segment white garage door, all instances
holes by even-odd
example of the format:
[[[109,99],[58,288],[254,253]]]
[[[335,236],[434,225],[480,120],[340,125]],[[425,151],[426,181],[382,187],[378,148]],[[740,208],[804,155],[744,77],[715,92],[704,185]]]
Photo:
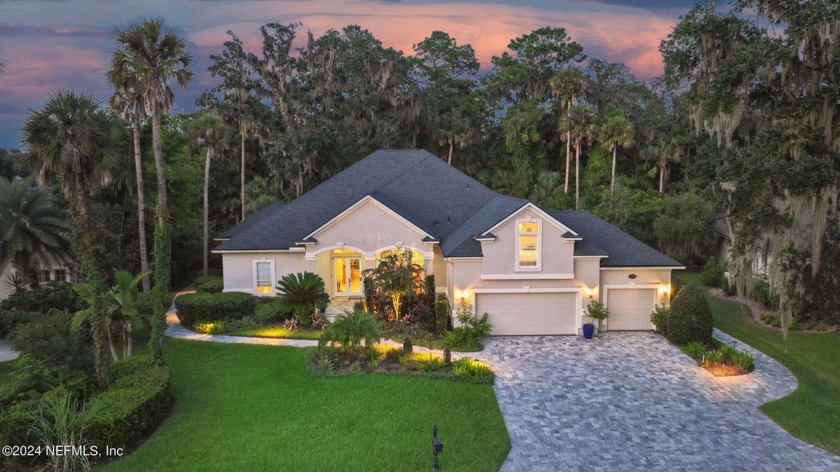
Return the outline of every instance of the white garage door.
[[[655,305],[656,289],[609,289],[607,295],[607,307],[609,311],[607,322],[608,330],[649,330],[653,328],[649,317]]]
[[[552,293],[504,294],[494,293],[492,294],[477,294],[476,307],[476,312],[479,316],[486,312],[489,316],[493,335],[545,335],[576,334],[575,312],[576,312],[576,293]]]

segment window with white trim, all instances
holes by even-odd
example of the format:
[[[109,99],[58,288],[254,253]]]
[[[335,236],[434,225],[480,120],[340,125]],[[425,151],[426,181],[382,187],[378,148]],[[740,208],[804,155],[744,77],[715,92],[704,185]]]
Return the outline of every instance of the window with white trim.
[[[59,269],[54,269],[53,273],[54,275],[54,280],[58,282],[68,282],[67,275],[67,270],[64,268],[57,268]]]
[[[37,272],[37,278],[38,284],[46,284],[50,282],[51,280],[51,271],[48,269],[39,269]]]
[[[255,261],[255,286],[257,294],[272,294],[274,289],[273,270],[273,261]]]
[[[517,223],[517,270],[539,270],[541,250],[540,245],[541,241],[540,234],[541,223],[540,220],[519,220]]]

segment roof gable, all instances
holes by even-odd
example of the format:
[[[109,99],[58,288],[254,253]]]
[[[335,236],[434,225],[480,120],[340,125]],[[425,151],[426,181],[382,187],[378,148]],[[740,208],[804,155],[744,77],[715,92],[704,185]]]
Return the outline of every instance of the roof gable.
[[[304,239],[313,239],[317,240],[317,236],[322,232],[343,220],[345,218],[352,214],[360,208],[367,204],[373,205],[390,215],[400,222],[427,238],[433,238],[428,232],[414,224],[400,213],[398,209],[391,208],[387,205],[379,201],[375,196],[367,195],[326,223],[310,233]]]

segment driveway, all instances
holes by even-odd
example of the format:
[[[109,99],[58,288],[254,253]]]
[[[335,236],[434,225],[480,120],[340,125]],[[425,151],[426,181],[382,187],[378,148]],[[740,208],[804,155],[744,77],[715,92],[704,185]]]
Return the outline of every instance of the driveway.
[[[792,374],[774,360],[720,333],[715,335],[755,354],[756,371],[746,376],[722,378],[713,377],[659,335],[642,332],[609,333],[590,342],[578,337],[501,337],[489,339],[479,356],[494,365],[497,375],[495,390],[511,439],[512,447],[502,471],[617,471],[640,470],[695,471],[840,471],[840,458],[794,438],[757,409],[758,405],[785,395],[795,389],[796,381]]]

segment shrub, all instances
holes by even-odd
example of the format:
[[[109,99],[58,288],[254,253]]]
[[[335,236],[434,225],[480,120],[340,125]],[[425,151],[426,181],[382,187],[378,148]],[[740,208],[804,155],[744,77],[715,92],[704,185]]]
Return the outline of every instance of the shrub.
[[[27,291],[18,291],[11,295],[0,304],[0,311],[17,311],[47,313],[52,310],[62,310],[74,313],[85,308],[84,303],[69,283],[54,283]]]
[[[324,280],[316,273],[308,272],[284,275],[278,282],[278,300],[282,311],[289,312],[300,319],[300,323],[305,327],[309,327],[312,320],[311,316],[317,308],[326,308],[330,297],[326,294]]]
[[[480,350],[482,346],[480,340],[490,335],[493,326],[487,321],[489,316],[486,312],[480,319],[476,316],[472,314],[472,306],[468,304],[464,304],[458,309],[456,314],[461,326],[452,329],[443,333],[444,347],[457,350]]]
[[[424,372],[433,372],[439,369],[444,366],[444,360],[439,357],[429,354],[428,356],[421,359],[419,363],[421,367]]]
[[[704,266],[701,276],[702,283],[710,287],[721,287],[724,276],[723,268],[714,257],[710,257]]]
[[[484,362],[465,357],[454,361],[452,364],[452,368],[453,374],[457,377],[492,377],[493,373],[489,366]]]
[[[705,344],[698,342],[690,342],[681,347],[682,352],[691,357],[696,359],[702,357],[706,350]]]
[[[219,280],[220,281],[224,279],[217,275],[207,274],[209,275],[201,275],[197,277],[193,280],[194,287],[199,287],[204,284],[208,282]]]
[[[693,341],[707,344],[711,338],[713,328],[711,310],[702,290],[698,287],[693,285],[685,285],[675,296],[672,301],[670,314],[667,320],[666,327],[669,339],[679,346]]]
[[[670,314],[670,307],[664,304],[657,304],[651,314],[650,319],[655,328],[656,331],[665,336],[667,336],[667,321]]]
[[[584,315],[595,320],[599,322],[607,318],[609,314],[608,310],[602,302],[595,300],[597,301],[591,301],[584,309]]]
[[[733,296],[737,294],[737,288],[735,284],[730,282],[728,278],[724,277],[722,282],[725,295],[729,296]]]
[[[379,339],[379,328],[375,318],[372,314],[365,312],[358,311],[351,313],[346,313],[338,317],[329,325],[325,328],[323,333],[320,338],[319,343],[322,347],[333,343],[337,343],[341,345],[342,349],[348,350],[352,350],[361,346],[362,342],[368,347],[372,347]]]
[[[179,319],[186,324],[193,325],[197,323],[218,320],[231,320],[252,315],[254,311],[253,297],[249,294],[238,292],[227,292],[223,293],[200,293],[181,295],[175,300]]]
[[[221,334],[226,333],[231,331],[231,323],[226,320],[217,320],[210,322],[200,322],[193,325],[194,330],[199,333],[206,334]]]
[[[43,313],[35,312],[30,312],[14,310],[10,310],[8,311],[0,311],[0,339],[6,339],[17,326],[31,322],[44,316]]]
[[[724,359],[724,353],[719,350],[709,350],[704,355],[704,360],[707,365],[713,365],[722,363]]]
[[[754,359],[752,354],[744,352],[737,351],[732,355],[731,360],[732,364],[736,366],[744,371],[749,371],[753,369],[754,365]]]
[[[446,297],[442,295],[439,295],[435,303],[436,329],[438,333],[442,333],[451,328],[451,323],[450,306]]]
[[[134,358],[116,363],[114,369],[115,379],[110,387],[90,401],[85,411],[87,424],[86,437],[90,442],[103,450],[106,445],[114,447],[131,447],[157,427],[169,413],[172,403],[169,371],[166,367],[153,365],[148,356],[135,356]],[[130,365],[121,368],[120,363],[131,361]]]
[[[10,339],[12,345],[15,349],[49,365],[65,365],[78,370],[86,370],[92,363],[90,353],[85,349],[84,340],[84,330],[71,330],[71,320],[73,315],[64,311],[53,310],[46,314],[40,315],[29,322],[17,325],[11,334]]]
[[[413,352],[413,347],[412,342],[410,337],[406,336],[404,339],[403,344],[403,351],[409,353]]]
[[[268,299],[268,301],[261,301],[256,304],[255,309],[255,320],[260,323],[268,323],[286,318],[288,313],[283,310],[281,302],[276,299]]]
[[[202,284],[197,286],[196,291],[200,293],[222,293],[224,286],[223,279],[217,278],[208,281]]]

